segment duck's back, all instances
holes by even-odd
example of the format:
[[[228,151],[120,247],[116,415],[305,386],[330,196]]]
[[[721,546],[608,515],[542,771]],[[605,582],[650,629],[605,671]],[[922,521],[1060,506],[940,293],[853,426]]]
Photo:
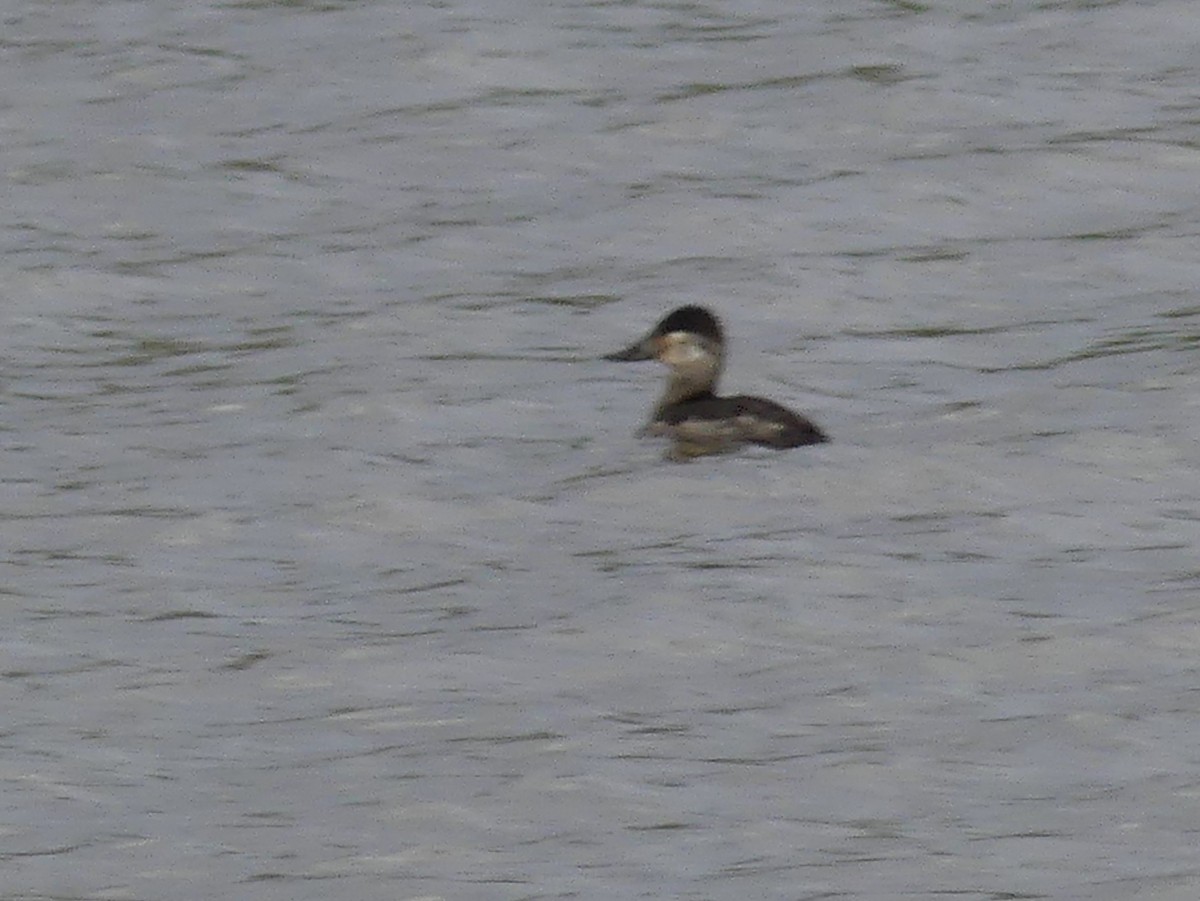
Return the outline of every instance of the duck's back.
[[[742,395],[731,397],[718,397],[708,392],[671,405],[660,412],[658,420],[671,426],[697,430],[706,428],[724,433],[726,437],[778,448],[788,448],[825,442],[828,438],[813,422],[779,404],[764,398]]]

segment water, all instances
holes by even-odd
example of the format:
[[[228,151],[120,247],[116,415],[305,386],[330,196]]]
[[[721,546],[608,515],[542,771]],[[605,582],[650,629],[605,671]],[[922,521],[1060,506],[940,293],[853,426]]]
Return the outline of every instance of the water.
[[[1,898],[526,899],[1195,899],[1200,881],[1198,402],[1200,162],[1196,16],[1185,2],[635,4],[507,1],[450,3],[9,4],[3,14],[4,264],[0,535],[4,550]],[[678,467],[635,437],[662,374],[598,360],[680,303],[707,303],[724,316],[734,346],[727,387],[774,397],[813,416],[834,443],[781,454],[758,450]]]

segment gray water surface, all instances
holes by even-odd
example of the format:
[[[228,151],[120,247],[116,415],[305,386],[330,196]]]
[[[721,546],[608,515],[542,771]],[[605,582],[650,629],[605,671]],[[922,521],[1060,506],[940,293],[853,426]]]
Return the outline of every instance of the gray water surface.
[[[3,290],[0,305],[0,541],[3,547],[0,898],[5,899],[872,899],[1071,899],[1193,901],[1200,896],[1200,253],[1200,19],[1186,0],[1086,2],[447,2],[21,3],[7,4],[0,38]],[[811,415],[834,439],[823,447],[667,464],[661,445],[633,437],[659,388],[656,368],[599,360],[684,302],[712,306],[731,333],[730,391],[765,394]]]

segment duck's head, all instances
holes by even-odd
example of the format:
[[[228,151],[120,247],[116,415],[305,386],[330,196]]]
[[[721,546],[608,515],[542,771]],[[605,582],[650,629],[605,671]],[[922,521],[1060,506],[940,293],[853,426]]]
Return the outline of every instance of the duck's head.
[[[607,355],[605,359],[615,361],[637,361],[655,359],[671,368],[673,374],[663,403],[676,402],[695,395],[713,391],[723,365],[724,343],[720,322],[714,314],[700,306],[684,306],[669,313],[646,335],[623,350]]]

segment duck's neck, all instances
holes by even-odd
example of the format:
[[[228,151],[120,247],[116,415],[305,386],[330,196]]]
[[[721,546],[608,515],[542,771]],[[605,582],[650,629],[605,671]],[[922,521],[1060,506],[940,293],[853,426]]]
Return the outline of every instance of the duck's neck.
[[[711,366],[702,373],[694,372],[690,373],[679,372],[673,373],[655,408],[656,415],[673,405],[690,400],[713,396],[716,383],[716,378],[719,373],[719,366]]]

